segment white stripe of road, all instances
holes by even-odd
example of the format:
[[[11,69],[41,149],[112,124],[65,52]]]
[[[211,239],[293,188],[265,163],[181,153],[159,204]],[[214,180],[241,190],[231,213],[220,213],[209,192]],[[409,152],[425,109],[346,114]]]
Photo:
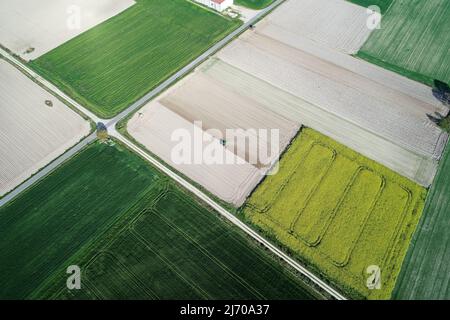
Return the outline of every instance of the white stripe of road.
[[[115,125],[121,120],[125,118],[131,113],[138,109],[170,86],[180,78],[192,71],[197,65],[222,48],[237,36],[285,0],[278,0],[262,11],[252,19],[221,40],[193,61],[173,75],[156,88],[148,93],[108,122],[98,117],[68,96],[51,83],[40,76],[21,62],[5,51],[0,48],[0,54],[19,68],[26,72],[42,85],[58,96],[60,96],[90,118],[97,123],[104,122],[112,135],[181,185],[193,193],[198,197],[231,222],[283,260],[326,292],[338,300],[346,300],[346,298],[326,283],[305,268],[257,233],[194,186],[185,180],[118,133],[115,129]],[[96,134],[93,133],[33,176],[10,193],[0,200],[0,207],[6,204],[22,192],[46,176],[86,146],[96,139]]]

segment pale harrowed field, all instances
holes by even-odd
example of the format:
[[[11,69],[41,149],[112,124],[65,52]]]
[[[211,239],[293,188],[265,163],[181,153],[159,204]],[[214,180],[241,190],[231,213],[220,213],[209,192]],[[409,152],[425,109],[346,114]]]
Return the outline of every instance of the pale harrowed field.
[[[77,114],[28,78],[4,60],[0,59],[0,196],[10,191],[72,146],[90,132],[90,125]],[[45,103],[46,99],[53,101],[53,107],[49,107]]]
[[[21,0],[2,0],[0,3],[0,44],[6,47],[26,60],[30,60],[35,59],[106,20],[118,14],[134,4],[134,0],[41,0],[37,1]],[[70,19],[80,12],[79,29],[76,25],[76,19]],[[34,51],[30,53],[24,53],[28,48],[34,48]]]

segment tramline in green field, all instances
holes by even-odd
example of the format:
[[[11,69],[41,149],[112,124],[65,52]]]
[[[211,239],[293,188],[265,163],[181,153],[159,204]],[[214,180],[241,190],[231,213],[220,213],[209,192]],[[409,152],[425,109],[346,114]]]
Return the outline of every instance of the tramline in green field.
[[[2,237],[0,244],[0,299],[40,299],[44,298],[117,299],[200,299],[205,298],[240,299],[312,299],[320,297],[317,293],[246,236],[199,203],[139,157],[120,145],[111,146],[97,142],[90,146],[0,210],[0,233]],[[66,268],[71,265],[78,265],[82,271],[82,289],[75,292],[66,289]]]
[[[371,62],[431,86],[435,79],[450,83],[450,18],[450,0],[394,0],[381,21],[381,29],[375,30],[359,52],[358,56]]]
[[[241,21],[228,19],[184,0],[161,1],[157,0],[137,0],[136,4],[129,9],[33,61],[29,63],[32,68],[57,85],[66,93],[101,117],[111,118],[163,81],[240,25]]]
[[[267,177],[251,196],[243,210],[243,217],[267,235],[286,247],[298,258],[339,287],[350,297],[356,298],[383,299],[389,298],[399,271],[411,237],[422,211],[426,190],[403,177],[324,136],[313,130],[305,128],[292,144],[281,160],[278,174]],[[367,271],[370,266],[378,266],[382,273],[380,290],[369,290],[365,283],[368,277]]]

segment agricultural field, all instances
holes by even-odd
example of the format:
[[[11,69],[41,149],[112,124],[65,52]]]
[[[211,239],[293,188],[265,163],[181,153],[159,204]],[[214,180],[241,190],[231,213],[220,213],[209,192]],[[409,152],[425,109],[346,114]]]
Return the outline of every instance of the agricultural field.
[[[357,68],[347,68],[333,63],[316,55],[285,44],[264,34],[265,30],[263,26],[263,35],[259,31],[249,32],[245,34],[217,54],[218,58],[228,64],[316,107],[327,112],[330,117],[340,118],[339,122],[359,127],[356,131],[366,131],[365,135],[377,135],[371,140],[378,140],[381,144],[392,145],[400,152],[398,158],[403,157],[402,153],[409,153],[421,163],[424,158],[425,167],[419,164],[414,167],[404,167],[400,173],[409,172],[408,177],[427,187],[430,185],[436,171],[436,165],[449,136],[429,119],[429,115],[437,113],[447,115],[448,108],[429,96],[419,96],[414,91],[408,92],[416,86],[410,85],[391,87],[381,81],[380,72],[372,74],[365,69],[359,73]],[[399,166],[390,160],[394,155],[381,151],[376,160],[393,169]],[[363,153],[368,148],[363,146],[355,151]],[[385,71],[388,78],[391,72]],[[312,127],[320,131],[320,127]],[[344,59],[345,64],[350,62]],[[339,137],[331,136],[337,140]]]
[[[342,0],[288,0],[280,6],[260,23],[258,25],[257,29],[276,39],[281,38],[282,41],[298,42],[307,39],[314,42],[316,45],[333,49],[337,51],[349,54],[356,53],[368,38],[371,32],[366,25],[368,15],[365,9]]]
[[[0,57],[0,197],[12,190],[35,173],[62,154],[90,132],[90,124],[80,116],[18,70]]]
[[[195,201],[135,154],[120,145],[103,144],[97,142],[89,146],[50,175],[0,210],[0,231],[2,235],[0,246],[0,298],[6,299],[53,298],[73,298],[66,292],[67,266],[76,264],[82,268],[82,289],[77,298],[143,299],[174,298],[200,299],[205,298],[269,298],[280,299],[285,298],[310,299],[319,297],[290,271],[281,267],[278,262],[232,227]]]
[[[217,60],[211,59],[200,67],[191,75],[187,77],[155,100],[149,103],[133,116],[127,125],[128,133],[148,150],[222,200],[239,207],[279,156],[301,127],[298,122],[290,121],[261,105],[259,101],[245,94],[239,93],[230,86],[226,86],[218,79],[208,75],[215,68]],[[177,163],[173,156],[173,151],[180,142],[173,138],[173,134],[181,130],[185,130],[201,147],[201,153],[205,154],[209,148],[211,140],[216,142],[218,150],[223,150],[224,158],[234,159],[229,163],[225,161],[195,163],[193,154],[191,163]],[[271,132],[276,129],[279,136],[272,149]],[[195,123],[201,133],[209,138],[202,141],[202,136],[196,136],[193,129]],[[227,137],[227,129],[239,129],[234,137]],[[257,148],[250,146],[244,141],[257,141]],[[220,139],[226,139],[226,145],[220,146]],[[260,133],[260,128],[267,131]]]
[[[125,10],[134,4],[134,0],[42,0],[38,1],[20,0],[1,0],[0,5],[0,44],[27,61],[35,59],[75,37]]]
[[[450,211],[450,149],[448,146],[445,155],[441,161],[440,168],[436,178],[434,184],[429,193],[422,218],[415,233],[396,286],[393,297],[397,299],[409,299],[446,300],[450,299],[450,253],[449,249],[450,239],[449,231],[450,223],[449,215]]]
[[[208,77],[209,81],[221,83],[222,87],[255,102],[259,105],[283,117],[312,128],[359,152],[369,158],[382,163],[387,163],[391,169],[421,184],[429,185],[437,169],[437,162],[431,159],[427,159],[369,132],[363,128],[330,113],[325,110],[302,99],[286,92],[272,85],[219,60],[215,59],[208,64],[204,74]]]
[[[352,298],[389,299],[411,238],[421,215],[426,194],[426,190],[373,161],[366,158],[311,129],[305,127],[281,159],[280,170],[277,175],[268,176],[252,195],[242,210],[244,218],[263,232],[283,245],[308,266],[323,275]],[[369,290],[365,284],[369,276],[366,269],[370,266],[379,266],[381,273],[381,290]]]
[[[117,230],[105,236],[113,240],[96,249],[85,259],[85,290],[82,294],[83,298],[120,299],[285,299],[312,299],[318,297],[286,269],[282,269],[272,260],[235,230],[176,188],[166,185],[158,189],[158,194],[152,194],[126,214],[129,219]],[[67,290],[60,291],[55,298],[80,298]]]
[[[243,160],[238,162],[240,158],[220,144],[220,141],[209,133],[203,130],[159,103],[159,101],[146,106],[129,121],[127,129],[130,135],[139,143],[159,158],[222,200],[239,207],[261,179],[263,175],[258,168]],[[212,146],[213,150],[222,151],[224,157],[231,159],[230,163],[207,162],[203,156]],[[181,134],[186,137],[188,145],[194,147],[195,142],[198,147],[191,152],[179,150],[179,146],[182,141]],[[196,161],[194,151],[200,159]],[[183,158],[183,154],[187,155],[188,159]]]
[[[389,8],[394,0],[346,0],[351,2],[367,8],[374,5],[379,7],[381,9],[381,13],[386,13]]]
[[[234,0],[234,3],[237,5],[246,7],[255,10],[262,9],[270,5],[274,0]]]
[[[450,2],[446,0],[431,0],[427,1],[415,0],[394,0],[382,22],[382,28],[373,32],[371,36],[358,53],[359,57],[431,86],[434,79],[450,83],[450,57],[449,53],[450,47],[450,22],[448,18],[450,14]]]
[[[185,0],[160,1],[156,0],[137,0],[135,5],[129,9],[33,61],[29,63],[36,71],[57,85],[66,93],[101,117],[110,118],[128,106],[160,83],[241,24],[238,20],[229,20]]]

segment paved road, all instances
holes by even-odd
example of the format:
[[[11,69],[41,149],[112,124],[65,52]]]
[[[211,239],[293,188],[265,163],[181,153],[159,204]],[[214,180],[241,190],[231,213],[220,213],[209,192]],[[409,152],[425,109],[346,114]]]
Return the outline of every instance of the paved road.
[[[285,0],[277,0],[271,5],[206,51],[201,55],[130,106],[112,119],[105,120],[98,117],[69,97],[49,82],[41,77],[22,63],[0,48],[0,53],[7,59],[36,79],[40,84],[67,101],[96,122],[102,122],[106,124],[111,136],[116,138],[181,185],[193,193],[231,222],[283,260],[296,270],[306,277],[336,299],[345,300],[346,298],[330,286],[280,250],[210,198],[204,193],[142,150],[117,132],[115,128],[117,123],[144,105],[150,100],[172,85],[176,81],[189,73],[198,65],[223,47],[274,8]],[[70,158],[96,139],[96,134],[94,132],[36,174],[9,194],[0,200],[0,207],[4,205],[13,199],[19,194],[49,174],[65,161]]]

